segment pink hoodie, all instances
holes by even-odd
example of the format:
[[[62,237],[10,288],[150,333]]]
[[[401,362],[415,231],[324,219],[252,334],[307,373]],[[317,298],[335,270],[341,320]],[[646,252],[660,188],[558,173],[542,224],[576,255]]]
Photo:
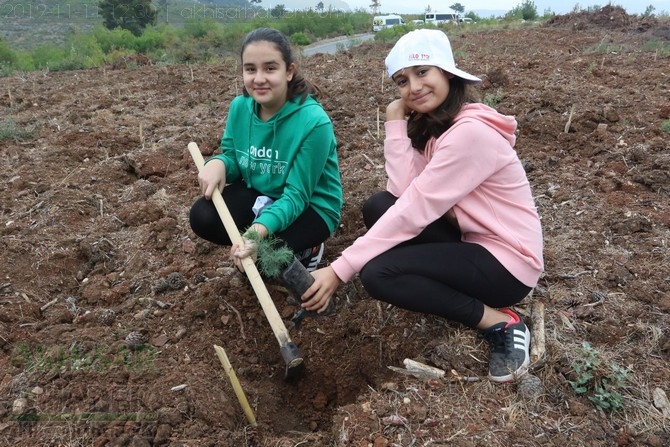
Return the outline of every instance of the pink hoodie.
[[[504,115],[485,105],[477,103],[465,105],[450,128],[438,138],[429,141],[423,154],[413,149],[407,134],[407,123],[404,119],[385,122],[386,136],[384,150],[388,179],[387,190],[399,199],[368,232],[356,240],[331,266],[342,281],[349,281],[368,261],[397,245],[418,235],[426,226],[440,218],[455,217],[462,234],[462,241],[480,244],[496,257],[516,278],[529,287],[535,286],[543,269],[543,243],[541,225],[525,172],[514,149],[516,121],[513,117]]]

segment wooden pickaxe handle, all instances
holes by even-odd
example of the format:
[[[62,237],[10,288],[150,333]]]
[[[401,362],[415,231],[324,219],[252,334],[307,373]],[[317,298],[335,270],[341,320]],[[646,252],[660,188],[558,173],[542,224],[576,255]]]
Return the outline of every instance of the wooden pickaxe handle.
[[[242,259],[242,265],[260,303],[262,308],[279,343],[282,348],[291,343],[291,340],[285,325],[273,302],[253,259],[247,257]],[[243,239],[228,209],[218,188],[215,188],[211,198],[213,202],[229,237],[233,243],[243,245]],[[198,146],[195,142],[189,142],[188,149],[199,171],[204,167],[204,160]]]

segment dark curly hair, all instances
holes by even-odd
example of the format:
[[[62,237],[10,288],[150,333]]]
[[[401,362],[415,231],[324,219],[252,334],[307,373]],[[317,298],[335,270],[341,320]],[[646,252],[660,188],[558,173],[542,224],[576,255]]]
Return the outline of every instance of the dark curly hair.
[[[427,141],[431,138],[437,138],[450,128],[456,115],[458,114],[464,104],[468,102],[473,102],[477,99],[475,93],[471,88],[464,80],[454,75],[449,81],[450,85],[448,95],[444,102],[435,110],[429,113],[423,114],[414,111],[410,113],[408,121],[408,135],[412,142],[412,146],[420,152],[424,152]]]
[[[291,46],[287,37],[278,30],[270,28],[259,28],[250,32],[245,36],[240,53],[240,60],[247,46],[252,43],[257,42],[268,42],[274,45],[278,51],[282,54],[282,58],[285,63],[287,68],[294,62]],[[292,78],[288,83],[287,100],[290,101],[297,97],[301,97],[299,102],[301,105],[309,94],[316,98],[320,95],[320,89],[308,81],[300,74],[296,71]],[[245,87],[243,88],[243,96],[250,96]]]

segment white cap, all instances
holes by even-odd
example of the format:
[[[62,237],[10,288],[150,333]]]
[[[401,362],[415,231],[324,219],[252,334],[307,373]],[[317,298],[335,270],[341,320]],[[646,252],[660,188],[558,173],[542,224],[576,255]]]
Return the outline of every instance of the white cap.
[[[482,80],[457,68],[449,40],[445,33],[439,30],[431,29],[418,29],[403,35],[396,43],[386,58],[385,62],[389,77],[404,68],[423,65],[436,66],[462,79],[467,83],[476,83]]]

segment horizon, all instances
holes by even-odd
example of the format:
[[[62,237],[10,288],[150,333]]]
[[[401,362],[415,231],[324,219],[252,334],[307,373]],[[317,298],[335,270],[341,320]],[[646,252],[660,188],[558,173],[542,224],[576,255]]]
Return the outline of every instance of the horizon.
[[[558,0],[531,0],[535,5],[540,16],[549,11],[558,14],[566,14],[571,12],[609,5],[622,7],[629,14],[642,15],[650,5],[653,9],[653,14],[670,14],[670,0],[657,0],[648,2],[643,0],[631,0],[609,1],[602,4],[595,2],[590,6],[576,1],[572,3]],[[283,4],[288,9],[297,10],[315,8],[319,1],[323,3],[325,9],[329,8],[347,10],[364,10],[372,13],[370,6],[371,0],[284,0],[286,1],[276,0],[265,5],[260,5],[266,8],[271,8],[276,4]],[[497,1],[483,0],[471,0],[473,1],[447,2],[451,5],[458,2],[465,7],[465,13],[472,12],[479,15],[476,11],[497,13],[501,15],[523,4],[524,0],[501,0]],[[447,7],[437,8],[428,0],[424,6],[418,8],[403,0],[382,0],[377,14],[412,14],[417,15],[424,14],[429,6],[433,11],[448,12],[453,11]]]

